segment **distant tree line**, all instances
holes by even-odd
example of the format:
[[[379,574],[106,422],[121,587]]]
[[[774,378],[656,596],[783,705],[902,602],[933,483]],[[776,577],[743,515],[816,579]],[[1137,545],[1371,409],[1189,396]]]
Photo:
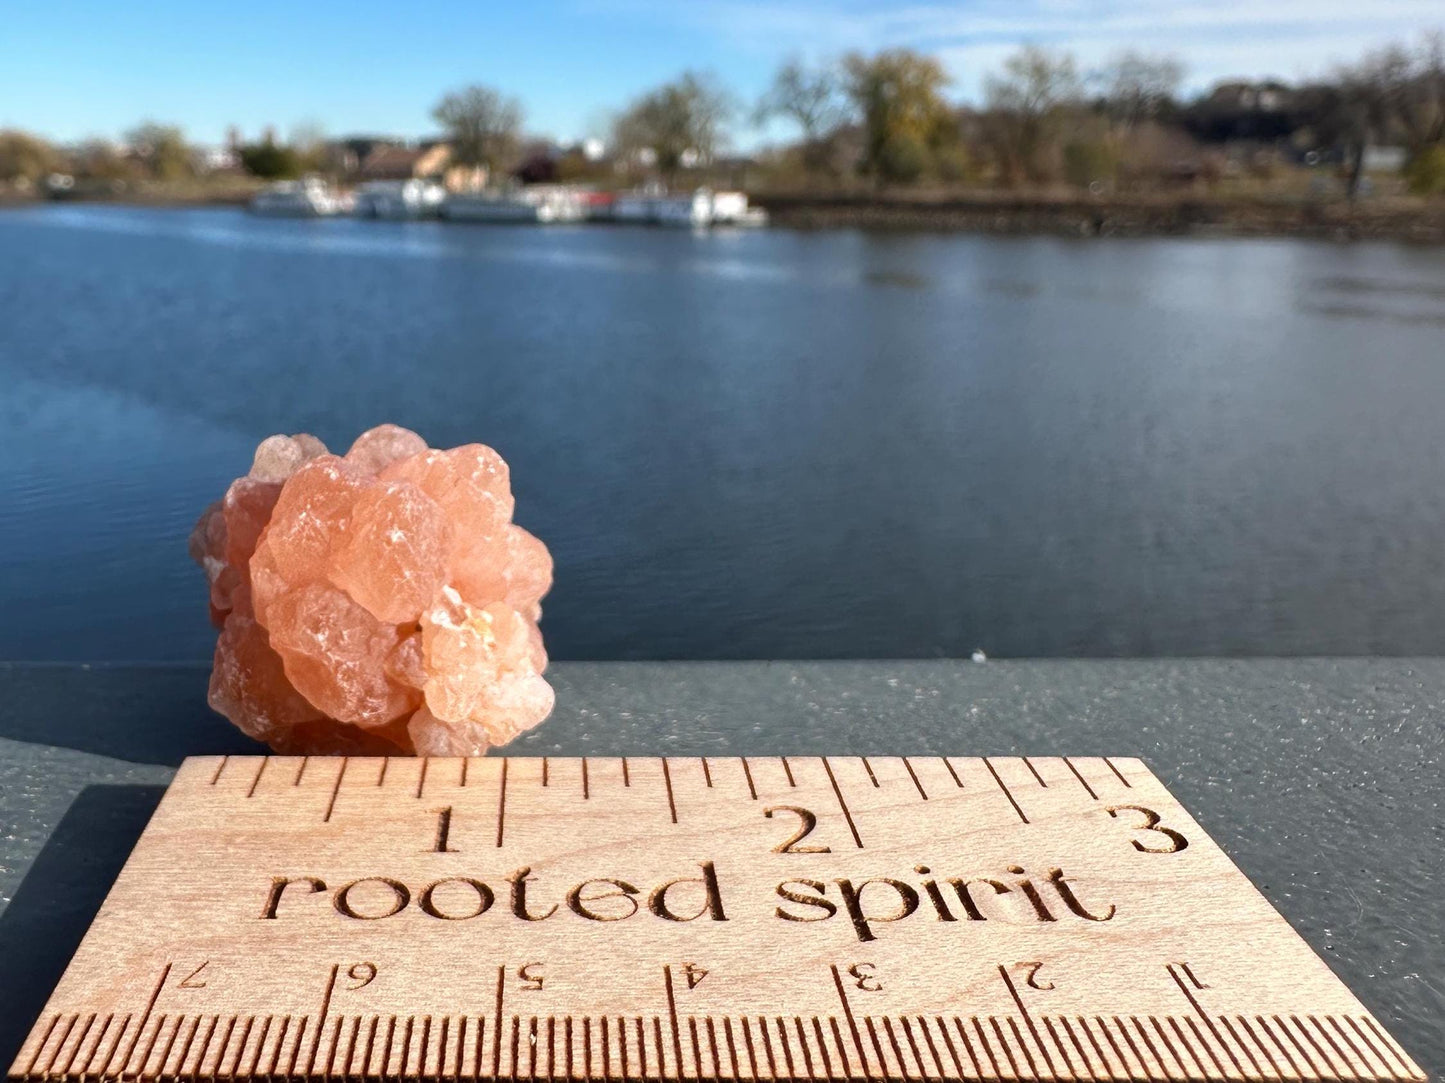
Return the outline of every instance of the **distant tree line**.
[[[1217,180],[1233,171],[1263,181],[1295,164],[1330,167],[1352,197],[1361,189],[1373,148],[1398,147],[1408,187],[1422,194],[1445,192],[1445,37],[1438,33],[1370,54],[1326,78],[1295,86],[1271,82],[1222,83],[1187,100],[1181,96],[1186,70],[1177,58],[1126,50],[1097,70],[1084,70],[1070,53],[1025,45],[984,80],[982,102],[964,106],[949,98],[951,78],[939,59],[907,48],[851,53],[828,62],[785,61],[758,102],[744,103],[705,73],[690,72],[640,95],[612,116],[606,132],[607,156],[601,164],[574,151],[552,154],[537,168],[539,141],[527,139],[519,100],[485,84],[461,88],[443,96],[431,113],[451,146],[451,162],[481,176],[605,180],[620,183],[713,176],[721,169],[739,121],[789,137],[746,162],[752,180],[801,188],[990,186],[1018,190],[1067,185],[1099,191],[1143,191]],[[98,140],[61,149],[23,131],[0,131],[0,181],[34,181],[60,170],[93,179],[177,181],[203,168],[178,127],[148,121],[127,133],[121,148]],[[271,136],[235,147],[238,168],[266,180],[340,170],[337,145],[309,125],[282,142]]]
[[[1337,164],[1345,171],[1349,195],[1358,190],[1369,146],[1401,147],[1410,188],[1421,193],[1445,192],[1445,39],[1433,33],[1413,47],[1392,46],[1324,79],[1303,85],[1225,83],[1187,102],[1179,96],[1186,69],[1175,57],[1125,51],[1099,70],[1083,71],[1070,53],[1025,45],[984,81],[984,99],[980,107],[956,106],[945,97],[950,78],[935,58],[906,49],[846,55],[834,63],[810,66],[797,58],[783,64],[753,114],[758,121],[780,120],[790,125],[798,140],[777,157],[803,181],[844,181],[854,176],[882,186],[974,181],[1012,188],[1062,183],[1095,187],[1150,187],[1219,170],[1219,147],[1249,150],[1248,167],[1266,172],[1282,162]]]

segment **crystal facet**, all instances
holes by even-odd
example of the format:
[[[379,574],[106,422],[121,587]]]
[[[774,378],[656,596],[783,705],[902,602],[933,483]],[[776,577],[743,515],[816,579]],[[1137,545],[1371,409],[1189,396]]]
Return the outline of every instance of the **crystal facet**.
[[[510,521],[514,507],[507,465],[494,450],[480,445],[430,450],[419,435],[394,425],[382,425],[360,436],[342,458],[309,434],[271,436],[259,445],[251,470],[203,513],[190,537],[190,554],[208,575],[211,618],[220,629],[209,693],[210,704],[249,735],[287,754],[361,754],[478,755],[538,724],[551,712],[554,692],[542,676],[547,660],[540,633],[541,599],[551,586],[552,560],[544,543]]]

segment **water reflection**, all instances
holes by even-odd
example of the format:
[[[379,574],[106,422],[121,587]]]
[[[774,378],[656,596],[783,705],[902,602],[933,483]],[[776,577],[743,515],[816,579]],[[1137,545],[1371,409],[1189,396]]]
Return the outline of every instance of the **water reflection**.
[[[550,541],[559,563],[544,629],[560,657],[706,657],[1129,653],[1437,653],[1445,642],[1445,446],[1437,439],[1445,376],[1439,361],[1445,256],[1437,250],[1279,242],[1107,241],[785,232],[698,234],[626,229],[527,229],[254,220],[236,212],[57,207],[0,214],[0,543],[4,564],[0,658],[201,658],[211,649],[198,578],[183,552],[189,524],[270,431],[314,431],[336,446],[383,418],[412,425],[440,444],[486,439],[512,461],[522,522]]]

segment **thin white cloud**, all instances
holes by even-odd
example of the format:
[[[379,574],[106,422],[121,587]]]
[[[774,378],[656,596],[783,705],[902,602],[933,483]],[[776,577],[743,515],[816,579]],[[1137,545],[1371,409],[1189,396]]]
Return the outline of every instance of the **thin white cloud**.
[[[904,45],[939,53],[955,74],[960,94],[975,97],[984,75],[1023,41],[1073,50],[1085,66],[1100,63],[1124,47],[1176,54],[1187,64],[1193,88],[1227,76],[1301,78],[1324,73],[1372,48],[1445,25],[1445,10],[1437,0],[1287,0],[1249,4],[1220,0],[979,0],[973,2],[907,4],[770,0],[688,0],[684,3],[643,0],[584,0],[589,6],[694,27],[747,51],[772,56],[796,51],[819,57],[845,50]]]

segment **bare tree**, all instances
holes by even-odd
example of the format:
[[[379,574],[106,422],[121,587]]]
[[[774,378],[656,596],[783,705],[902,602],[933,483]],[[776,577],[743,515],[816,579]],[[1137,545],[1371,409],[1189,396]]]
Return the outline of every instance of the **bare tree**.
[[[1402,141],[1414,156],[1445,142],[1445,37],[1437,33],[1425,35],[1415,51],[1396,44],[1370,54],[1359,64],[1338,73],[1339,92],[1333,121],[1344,132],[1348,159],[1347,195],[1352,199],[1356,196],[1363,171],[1365,152],[1370,141]]]
[[[1094,77],[1101,84],[1103,104],[1110,118],[1127,131],[1145,120],[1153,119],[1174,100],[1184,75],[1185,67],[1178,58],[1166,55],[1151,55],[1127,49],[1115,57]]]
[[[710,162],[725,139],[725,127],[734,111],[733,99],[709,77],[688,71],[674,81],[657,88],[636,99],[613,123],[613,141],[622,153],[651,154],[660,173],[670,180],[685,164]]]
[[[1035,46],[1025,46],[1005,60],[1003,74],[986,78],[985,93],[994,141],[1000,154],[1004,173],[1012,179],[1025,178],[1036,181],[1042,178],[1040,152],[1053,136],[1063,112],[1080,101],[1082,87],[1075,60],[1070,53],[1054,53]]]
[[[1410,54],[1405,81],[1393,104],[1408,144],[1414,150],[1445,142],[1445,33],[1437,31],[1423,35],[1417,48]]]
[[[481,85],[473,85],[445,95],[433,110],[432,116],[447,132],[452,148],[452,160],[462,166],[484,167],[491,171],[501,168],[514,152],[518,142],[523,118],[523,110],[519,101],[493,88]]]
[[[797,57],[786,61],[778,70],[769,89],[759,101],[754,114],[756,122],[763,123],[775,117],[783,118],[796,126],[801,136],[804,161],[810,169],[820,167],[826,157],[826,138],[846,117],[837,73],[828,66],[810,67]]]

